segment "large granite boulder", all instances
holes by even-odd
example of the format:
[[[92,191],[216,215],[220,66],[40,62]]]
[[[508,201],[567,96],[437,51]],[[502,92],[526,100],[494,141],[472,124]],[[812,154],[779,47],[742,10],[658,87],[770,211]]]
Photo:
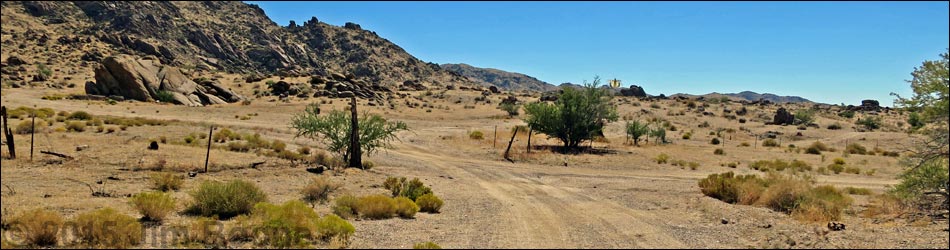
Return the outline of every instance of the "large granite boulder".
[[[128,99],[150,102],[165,98],[166,92],[171,98],[171,102],[178,104],[192,106],[200,106],[212,104],[220,104],[240,101],[245,98],[210,81],[205,81],[199,84],[188,78],[178,68],[164,65],[156,59],[138,59],[130,55],[123,54],[105,58],[95,70],[95,76],[96,82],[87,82],[85,88],[87,95],[118,96]]]
[[[780,107],[776,112],[776,113],[773,118],[773,124],[778,125],[789,125],[794,123],[794,115],[789,112],[783,107]]]

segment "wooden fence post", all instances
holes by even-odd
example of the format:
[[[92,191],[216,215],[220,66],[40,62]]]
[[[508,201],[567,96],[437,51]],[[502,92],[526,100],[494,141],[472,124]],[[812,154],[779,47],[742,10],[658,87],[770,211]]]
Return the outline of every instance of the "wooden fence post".
[[[8,148],[10,155],[10,159],[16,159],[15,143],[12,131],[9,129],[9,125],[7,109],[4,105],[3,107],[0,107],[0,115],[2,115],[3,127],[3,132]]]
[[[214,126],[212,125],[209,130],[208,141],[208,146],[207,148],[205,166],[204,173],[206,173],[208,172],[208,168],[210,156],[210,151],[212,143],[212,133],[213,135]]]
[[[509,158],[509,152],[514,139],[516,135],[520,128],[516,126],[508,145],[508,146],[505,152],[504,157],[507,160],[511,162],[513,162],[514,161]]]

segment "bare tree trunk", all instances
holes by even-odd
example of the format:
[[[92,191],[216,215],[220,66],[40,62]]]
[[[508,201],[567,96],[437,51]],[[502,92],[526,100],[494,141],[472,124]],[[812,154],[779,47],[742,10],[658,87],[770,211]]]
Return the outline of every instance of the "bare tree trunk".
[[[355,96],[351,98],[351,133],[350,149],[351,151],[348,166],[353,168],[362,167],[361,158],[361,152],[359,138],[358,123],[357,104]]]

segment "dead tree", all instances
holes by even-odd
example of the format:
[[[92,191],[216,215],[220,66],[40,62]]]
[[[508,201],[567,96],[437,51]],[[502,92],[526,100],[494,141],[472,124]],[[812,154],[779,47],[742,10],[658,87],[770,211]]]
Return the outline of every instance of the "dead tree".
[[[361,152],[359,138],[357,108],[357,104],[355,96],[351,98],[351,129],[350,148],[350,157],[348,167],[355,168],[362,168],[361,157]]]
[[[16,155],[14,139],[12,131],[9,127],[8,115],[7,108],[4,106],[0,108],[0,115],[2,115],[3,129],[3,133],[6,140],[6,144],[7,144],[10,156],[10,159],[15,159]]]

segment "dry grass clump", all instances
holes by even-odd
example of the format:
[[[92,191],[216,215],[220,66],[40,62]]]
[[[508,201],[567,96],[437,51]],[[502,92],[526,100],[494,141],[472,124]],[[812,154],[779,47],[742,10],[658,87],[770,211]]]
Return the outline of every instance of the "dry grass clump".
[[[820,152],[826,152],[824,151],[831,152],[835,152],[836,150],[827,146],[821,142],[817,141],[813,143],[810,146],[805,149],[805,153],[810,154],[815,154],[817,155],[822,153]]]
[[[153,189],[164,192],[171,191],[176,191],[180,189],[183,183],[184,179],[182,176],[171,173],[164,172],[166,173],[158,173],[150,175],[151,185]]]
[[[725,153],[724,149],[720,148],[718,148],[714,150],[714,154],[717,155],[725,155]]]
[[[45,131],[48,126],[47,123],[43,120],[36,121],[35,126],[31,120],[24,120],[17,125],[14,130],[14,133],[19,134],[29,134],[31,133]]]
[[[394,200],[396,208],[396,213],[399,217],[408,219],[410,218],[414,218],[414,216],[420,209],[418,205],[412,200],[408,198],[404,197],[395,197]]]
[[[216,248],[226,244],[226,237],[220,232],[222,232],[221,228],[215,228],[216,226],[220,227],[221,225],[218,221],[212,218],[200,217],[199,218],[190,223],[187,227],[187,233],[185,237],[186,242],[195,243],[199,243]]]
[[[477,130],[475,131],[471,131],[473,132],[469,133],[469,138],[475,140],[482,140],[484,137],[483,133],[481,131],[477,131]]]
[[[872,193],[871,189],[863,188],[847,187],[843,190],[847,193],[851,195],[871,195]]]
[[[416,203],[419,207],[421,212],[432,213],[438,213],[444,203],[439,197],[433,194],[425,194],[416,199]]]
[[[888,216],[895,218],[902,215],[908,211],[906,204],[897,196],[889,193],[877,195],[869,199],[869,204],[866,209],[860,214],[866,218],[874,218],[882,216]]]
[[[66,123],[65,127],[67,131],[78,132],[84,132],[86,127],[86,122],[82,121],[70,121]]]
[[[20,232],[26,245],[33,246],[43,247],[50,246],[55,246],[59,240],[58,233],[63,228],[64,220],[59,214],[43,209],[36,209],[24,212],[13,219],[12,224],[14,230]]]
[[[413,249],[443,249],[438,245],[430,241],[428,242],[418,243],[413,246]]]
[[[127,215],[121,214],[110,208],[105,208],[85,213],[78,216],[74,221],[77,228],[75,232],[77,237],[81,243],[96,248],[128,248],[139,244],[143,239],[143,229],[141,224],[134,218]]]
[[[664,153],[661,153],[661,154],[655,157],[655,161],[659,164],[665,164],[669,161],[670,157],[670,156]]]
[[[130,198],[130,203],[133,208],[137,210],[143,215],[142,219],[149,221],[163,221],[167,215],[176,209],[175,199],[170,196],[169,194],[161,192],[143,192],[145,193],[140,193]]]
[[[845,151],[849,154],[857,154],[864,155],[868,154],[869,151],[863,146],[857,143],[852,143],[847,145]]]
[[[779,147],[780,145],[776,140],[772,139],[766,139],[762,142],[762,146],[767,147]]]
[[[848,195],[832,186],[824,186],[814,187],[813,180],[798,177],[770,174],[764,179],[758,177],[754,175],[736,175],[731,172],[719,174],[713,174],[699,181],[700,188],[704,195],[734,204],[749,204],[767,207],[775,211],[787,213],[800,220],[807,221],[826,221],[839,219],[842,211],[851,205],[852,201]]]
[[[774,160],[760,160],[750,163],[749,166],[750,168],[764,172],[775,171],[783,171],[787,169],[791,170],[795,172],[804,172],[813,170],[812,166],[805,162],[796,159],[789,162],[779,159]]]
[[[315,178],[306,186],[301,190],[303,196],[303,200],[311,204],[319,203],[323,203],[327,201],[330,193],[340,188],[340,184],[334,183],[324,175],[319,177]]]
[[[396,203],[392,198],[382,195],[372,195],[368,196],[360,197],[357,202],[355,210],[361,217],[369,219],[385,219],[392,218],[396,212]]]
[[[222,219],[230,218],[239,215],[249,213],[256,203],[267,201],[267,195],[252,183],[240,180],[234,180],[226,183],[214,181],[206,181],[201,184],[198,189],[190,193],[195,202],[189,207],[188,212],[208,217],[217,216]]]

